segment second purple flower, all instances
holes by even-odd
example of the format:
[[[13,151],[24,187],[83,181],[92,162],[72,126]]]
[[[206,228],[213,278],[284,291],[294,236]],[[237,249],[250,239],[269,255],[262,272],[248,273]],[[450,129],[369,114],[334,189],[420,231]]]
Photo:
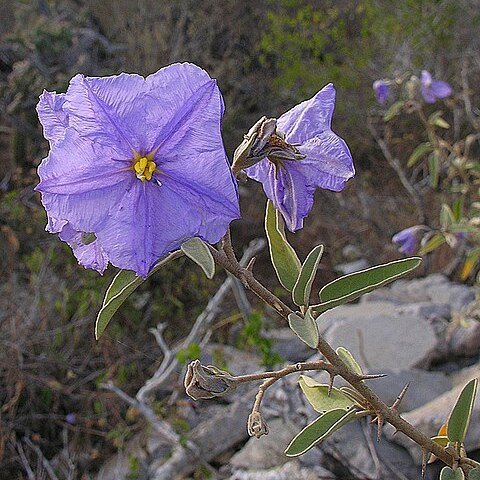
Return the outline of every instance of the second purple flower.
[[[331,122],[335,104],[335,90],[332,84],[328,84],[312,98],[301,103],[282,115],[276,122],[276,130],[266,141],[265,151],[272,152],[254,165],[245,169],[248,176],[262,183],[265,194],[273,203],[276,209],[280,211],[285,220],[288,229],[293,232],[303,227],[303,220],[308,214],[313,206],[314,194],[316,187],[337,191],[341,191],[347,182],[355,173],[352,157],[346,143],[331,130]]]

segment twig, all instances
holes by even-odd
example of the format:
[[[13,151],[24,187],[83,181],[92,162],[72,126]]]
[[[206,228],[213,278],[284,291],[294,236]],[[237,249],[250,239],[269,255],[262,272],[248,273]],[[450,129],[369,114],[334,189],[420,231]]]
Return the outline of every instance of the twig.
[[[419,223],[424,223],[425,219],[425,215],[423,210],[422,203],[419,197],[405,175],[397,158],[394,158],[389,149],[386,143],[378,134],[370,119],[368,121],[368,127],[373,137],[377,143],[389,165],[391,166],[396,173],[401,183],[413,201],[417,210]]]
[[[35,476],[31,468],[29,463],[22,446],[20,442],[16,442],[16,447],[20,457],[21,461],[22,464],[27,474],[29,480],[36,480]]]
[[[221,302],[233,284],[234,278],[229,276],[220,287],[208,303],[205,309],[197,318],[191,330],[185,340],[173,351],[169,350],[162,338],[160,347],[164,353],[164,360],[159,368],[155,373],[136,394],[136,399],[140,402],[145,402],[148,395],[162,385],[179,365],[175,353],[186,348],[194,342],[199,342],[201,338],[215,319],[219,311]],[[238,265],[247,265],[251,258],[264,248],[265,244],[265,240],[253,240],[245,251]],[[157,343],[159,340],[156,334]]]
[[[49,462],[43,454],[39,447],[32,442],[28,437],[24,437],[23,440],[37,455],[39,459],[43,465],[46,471],[52,480],[59,480],[52,467]]]

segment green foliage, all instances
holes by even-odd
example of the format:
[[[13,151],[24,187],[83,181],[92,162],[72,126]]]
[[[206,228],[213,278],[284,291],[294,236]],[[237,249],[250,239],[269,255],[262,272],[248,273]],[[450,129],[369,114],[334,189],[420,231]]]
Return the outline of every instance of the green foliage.
[[[193,341],[189,346],[182,350],[178,351],[176,355],[177,359],[181,365],[184,365],[191,361],[199,359],[201,351],[199,344]]]
[[[417,257],[412,257],[383,264],[350,274],[341,277],[327,284],[320,290],[319,295],[321,302],[320,304],[312,306],[312,310],[318,314],[322,313],[327,310],[354,300],[366,293],[370,292],[406,275],[416,268],[421,264],[421,259]]]
[[[318,265],[321,259],[324,249],[323,245],[319,245],[314,247],[307,257],[302,265],[298,278],[292,290],[292,299],[297,306],[304,306],[308,307],[312,285],[317,271]]]
[[[460,444],[464,442],[470,419],[477,391],[478,379],[473,379],[464,387],[457,400],[452,410],[447,423],[447,436],[450,442]]]
[[[263,335],[263,326],[262,315],[258,313],[252,313],[249,317],[241,333],[239,345],[244,345],[256,348],[261,356],[261,363],[268,368],[270,368],[277,364],[282,362],[283,358],[277,353],[272,350],[272,341]]]
[[[463,471],[459,468],[458,468],[454,470],[447,466],[444,466],[440,473],[440,480],[464,480],[465,478]]]

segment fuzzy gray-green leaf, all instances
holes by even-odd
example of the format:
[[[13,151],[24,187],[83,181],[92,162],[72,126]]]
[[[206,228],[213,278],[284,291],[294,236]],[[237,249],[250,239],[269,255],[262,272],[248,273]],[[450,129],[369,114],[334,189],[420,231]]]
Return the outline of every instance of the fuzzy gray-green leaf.
[[[315,277],[319,263],[321,259],[324,249],[323,245],[319,245],[314,247],[305,260],[301,268],[300,273],[292,291],[292,298],[294,303],[298,306],[308,306],[313,281]]]
[[[459,468],[455,470],[454,470],[447,466],[446,466],[441,470],[439,480],[464,480],[465,478],[463,471]]]
[[[291,313],[288,317],[289,325],[292,331],[307,345],[312,348],[316,348],[318,344],[319,336],[318,328],[309,308],[305,314],[303,318],[295,313]]]
[[[300,375],[298,382],[306,398],[311,405],[317,412],[322,413],[329,410],[340,409],[349,410],[356,404],[353,400],[339,389],[333,387],[330,389],[328,385],[318,383],[313,379],[305,375]]]
[[[187,257],[188,257],[200,266],[204,272],[208,279],[212,279],[215,273],[215,263],[211,252],[208,246],[204,241],[197,237],[193,237],[181,245],[181,249]]]
[[[299,275],[301,267],[300,261],[294,250],[288,242],[285,236],[283,219],[280,214],[275,209],[272,202],[268,199],[265,220],[265,228],[267,236],[272,263],[278,278],[282,286],[288,291],[292,291]]]
[[[472,411],[477,391],[478,379],[473,379],[464,387],[457,400],[450,414],[447,424],[447,436],[451,443],[456,443],[454,442],[462,443],[464,442]]]
[[[359,375],[363,375],[363,372],[360,366],[353,356],[350,351],[343,347],[339,347],[335,350],[337,354],[345,364],[354,372]]]

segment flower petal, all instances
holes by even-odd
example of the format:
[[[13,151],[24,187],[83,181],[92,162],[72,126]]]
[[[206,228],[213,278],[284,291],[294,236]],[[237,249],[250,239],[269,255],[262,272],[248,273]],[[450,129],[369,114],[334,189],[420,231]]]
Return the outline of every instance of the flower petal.
[[[59,238],[71,247],[75,256],[80,264],[87,268],[91,268],[102,274],[105,270],[108,264],[108,259],[97,238],[92,243],[85,244],[83,240],[83,236],[82,232],[76,231],[70,224],[66,224],[59,234]]]
[[[337,191],[341,191],[344,187],[346,182],[355,175],[355,171],[352,156],[345,142],[331,130],[327,130],[315,136],[299,147],[300,152],[308,156],[307,158],[299,162],[300,167],[311,183],[321,188]]]
[[[296,144],[302,144],[312,136],[312,132],[320,133],[324,130],[330,129],[332,117],[334,109],[336,92],[334,86],[330,83],[317,93],[314,97],[299,104],[281,116],[278,120],[278,130],[284,133],[289,143]]]
[[[37,112],[41,123],[43,127],[44,136],[50,143],[52,145],[63,139],[65,131],[69,124],[69,118],[68,113],[64,111],[63,107],[65,100],[65,94],[58,94],[55,92],[49,92],[44,89],[37,106]]]
[[[145,277],[153,265],[159,258],[176,249],[188,238],[198,236],[208,242],[214,243],[222,237],[232,219],[230,212],[220,210],[217,205],[211,205],[209,199],[178,184],[166,177],[160,187],[155,181],[145,183],[135,182],[119,203],[117,208],[102,227],[95,232],[99,241],[107,253],[112,264],[123,269],[132,269],[139,275]]]
[[[144,141],[144,132],[146,112],[143,103],[143,98],[145,87],[145,80],[141,75],[121,73],[123,74],[103,78],[78,75],[72,79],[66,94],[65,109],[69,112],[70,122],[80,135],[93,141],[113,148],[118,154],[131,154],[133,149],[139,152]]]
[[[420,92],[425,102],[429,104],[432,104],[436,102],[437,98],[432,91],[430,87],[426,87],[422,86],[420,86]]]
[[[199,123],[209,119],[216,132],[219,128],[219,120],[223,116],[224,107],[223,100],[215,81],[211,79],[207,72],[195,65],[187,63],[170,65],[147,77],[146,82],[148,106],[146,120],[147,130],[155,134],[149,139],[151,151],[164,144],[175,134],[179,139],[183,136],[177,132],[186,124],[190,124],[192,120]],[[208,131],[208,126],[204,124],[204,131]],[[202,140],[200,135],[197,140]]]
[[[440,99],[445,98],[451,95],[452,93],[452,89],[450,85],[446,82],[439,80],[433,80],[431,86],[431,91],[436,97]]]

